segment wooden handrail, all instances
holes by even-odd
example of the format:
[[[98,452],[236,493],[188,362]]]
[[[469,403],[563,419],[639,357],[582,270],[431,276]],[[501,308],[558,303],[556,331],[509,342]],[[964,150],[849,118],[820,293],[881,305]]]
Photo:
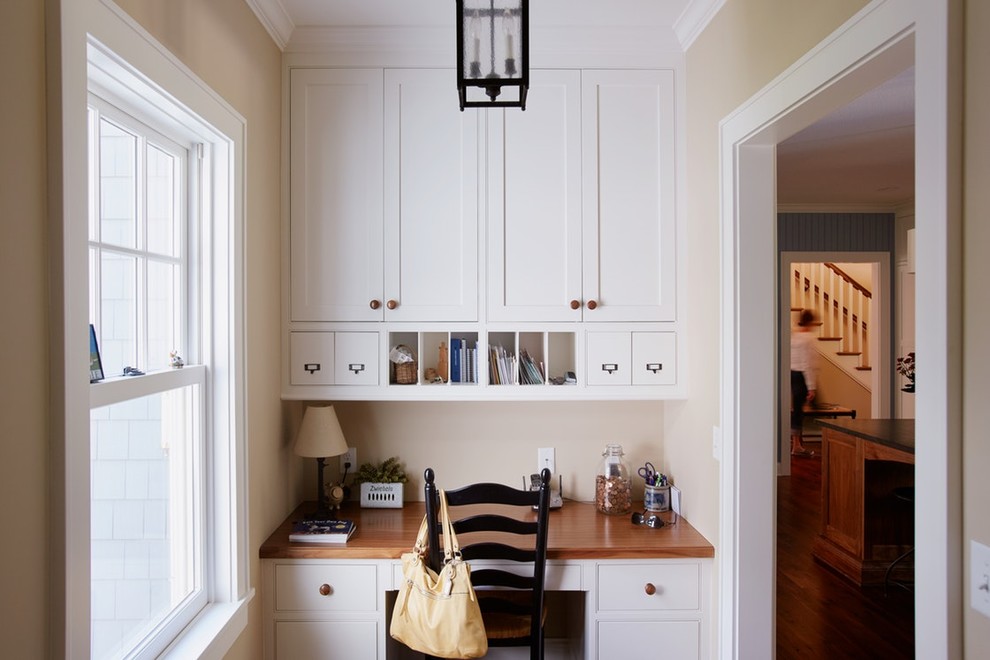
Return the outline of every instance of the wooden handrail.
[[[856,281],[856,280],[846,273],[834,263],[825,262],[824,265],[838,274],[843,279],[850,284],[856,289],[862,293],[868,298],[872,298],[872,293]]]

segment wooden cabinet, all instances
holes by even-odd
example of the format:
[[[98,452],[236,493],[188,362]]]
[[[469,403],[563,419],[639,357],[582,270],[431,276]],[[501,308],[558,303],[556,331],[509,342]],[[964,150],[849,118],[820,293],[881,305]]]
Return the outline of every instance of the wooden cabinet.
[[[365,561],[306,561],[280,560],[265,563],[263,570],[265,583],[263,591],[267,605],[265,614],[269,627],[267,632],[265,657],[298,660],[317,659],[344,660],[385,660],[385,631],[384,591],[391,586],[389,566],[383,562]]]
[[[675,321],[676,313],[675,123],[673,77],[670,71],[534,71],[527,111],[490,111],[488,132],[489,226],[489,319],[495,321]]]
[[[289,67],[288,162],[290,193],[287,218],[283,396],[296,399],[601,398],[655,398],[684,396],[677,368],[674,88],[672,71],[533,70],[528,109],[461,110],[451,101],[451,70],[414,68],[322,69]],[[436,367],[439,342],[468,337],[481,353],[473,388],[425,377],[427,367]],[[517,386],[488,377],[488,345],[502,346],[518,357],[524,350],[546,366],[545,387]],[[393,380],[388,353],[398,342],[412,345],[420,359],[415,384]]]
[[[590,385],[614,386],[619,385],[673,385],[676,381],[677,366],[676,355],[676,336],[673,332],[609,331],[589,331],[587,335],[588,348],[587,355],[587,378]]]
[[[373,321],[382,319],[383,275],[383,119],[384,105],[382,70],[294,69],[290,73],[289,171],[290,191],[289,255],[290,287],[289,319],[294,322],[317,321]]]
[[[670,526],[658,531],[599,514],[593,504],[568,500],[551,518],[545,587],[548,593],[548,656],[605,660],[643,655],[644,648],[657,657],[696,660],[712,657],[711,574],[714,549],[683,517],[674,521],[672,513],[661,514]],[[300,658],[409,658],[417,656],[389,637],[388,628],[396,593],[402,582],[400,555],[412,547],[424,514],[424,503],[408,501],[402,509],[365,508],[345,510],[346,517],[354,520],[358,530],[345,546],[290,543],[288,538],[293,522],[312,509],[313,503],[301,505],[260,547],[264,658],[271,660],[296,660]],[[481,570],[499,562],[473,563],[472,570]]]
[[[290,350],[289,359],[290,381],[292,385],[325,385],[362,386],[377,385],[379,381],[379,334],[374,332],[294,332],[290,333]]]
[[[448,98],[450,72],[434,70],[350,70],[292,69],[290,89],[290,317],[292,321],[476,321],[478,292],[478,147],[480,119],[478,113],[461,113]]]
[[[709,658],[707,635],[709,567],[704,563],[696,560],[679,561],[608,562],[597,565],[597,600],[595,616],[596,638],[594,657],[601,659],[623,657],[641,654],[643,649],[652,649],[656,655],[674,658]]]
[[[527,110],[490,110],[488,120],[488,255],[489,275],[488,318],[492,321],[581,321],[583,308],[581,256],[581,80],[579,71],[532,71]]]
[[[456,102],[451,104],[452,71],[403,69],[385,71],[385,319],[392,321],[478,321],[479,142],[482,114],[460,111]]]
[[[583,288],[585,321],[674,321],[676,317],[676,245],[674,84],[672,71],[584,71],[582,75],[583,233]]]

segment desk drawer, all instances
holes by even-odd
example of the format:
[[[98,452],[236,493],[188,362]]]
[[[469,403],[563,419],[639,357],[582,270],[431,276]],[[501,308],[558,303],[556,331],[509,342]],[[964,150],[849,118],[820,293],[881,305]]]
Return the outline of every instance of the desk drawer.
[[[328,612],[345,610],[373,612],[377,610],[377,570],[375,564],[332,564],[309,563],[305,564],[276,564],[275,569],[275,611],[307,611]]]
[[[275,644],[277,660],[377,660],[379,629],[376,621],[281,621],[275,624]]]
[[[684,562],[657,564],[602,564],[598,566],[597,586],[599,611],[698,610],[701,603],[701,566],[697,563]]]

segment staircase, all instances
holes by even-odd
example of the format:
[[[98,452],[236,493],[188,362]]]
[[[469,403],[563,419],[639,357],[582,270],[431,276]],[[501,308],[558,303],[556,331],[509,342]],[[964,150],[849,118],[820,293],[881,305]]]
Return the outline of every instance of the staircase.
[[[797,315],[804,309],[811,309],[820,323],[818,338],[818,345],[820,354],[869,390],[871,385],[868,324],[872,293],[833,263],[793,263],[792,268],[791,291],[790,298],[791,304],[792,326],[796,321]]]

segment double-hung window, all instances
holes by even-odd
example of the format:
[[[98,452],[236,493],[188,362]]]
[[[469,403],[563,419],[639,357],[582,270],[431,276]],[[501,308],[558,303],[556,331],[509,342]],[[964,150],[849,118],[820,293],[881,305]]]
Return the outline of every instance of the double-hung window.
[[[96,659],[222,657],[246,625],[250,589],[247,518],[243,285],[243,189],[245,121],[218,95],[110,6],[99,5],[101,38],[87,37],[87,95],[76,95],[72,84],[66,115],[86,117],[84,150],[72,139],[65,142],[71,170],[87,172],[85,187],[68,186],[64,235],[72,238],[65,267],[76,275],[65,283],[66,330],[74,337],[88,316],[100,354],[104,379],[88,385],[88,455],[74,442],[84,421],[75,372],[66,388],[66,608],[65,654]],[[89,575],[80,579],[76,557],[88,556]],[[130,66],[125,57],[141,62],[143,71]],[[77,210],[88,209],[84,227]],[[66,344],[74,352],[83,337]]]
[[[89,151],[89,306],[106,380],[93,390],[90,417],[91,465],[91,649],[93,658],[153,657],[207,604],[205,513],[207,370],[201,357],[200,268],[196,268],[201,222],[198,204],[201,145],[125,112],[107,100],[91,94],[88,111]],[[189,363],[181,368],[172,367],[173,356]]]

